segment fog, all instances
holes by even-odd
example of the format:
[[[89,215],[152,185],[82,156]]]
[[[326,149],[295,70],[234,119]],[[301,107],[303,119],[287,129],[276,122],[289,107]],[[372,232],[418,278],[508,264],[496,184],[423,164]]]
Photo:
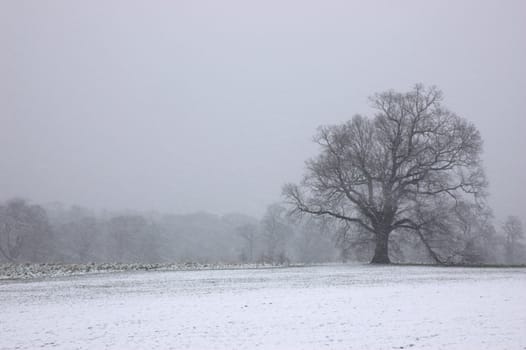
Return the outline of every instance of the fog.
[[[499,219],[511,214],[526,218],[525,160],[526,102],[526,5],[521,1],[465,1],[459,2],[383,1],[361,2],[335,1],[316,2],[306,1],[187,1],[167,2],[97,1],[83,2],[57,1],[4,1],[0,3],[0,155],[0,200],[20,196],[42,204],[57,201],[96,209],[158,211],[182,214],[203,211],[219,214],[238,212],[261,218],[268,204],[279,200],[283,183],[300,180],[305,160],[317,153],[312,137],[318,125],[343,122],[356,113],[370,114],[367,96],[390,88],[405,92],[417,82],[437,86],[445,92],[445,104],[456,113],[475,123],[484,138],[484,162],[490,183],[490,201]]]
[[[0,0],[0,349],[71,348],[137,349],[142,348],[233,349],[355,348],[406,349],[526,349],[526,7],[524,0],[259,0]]]

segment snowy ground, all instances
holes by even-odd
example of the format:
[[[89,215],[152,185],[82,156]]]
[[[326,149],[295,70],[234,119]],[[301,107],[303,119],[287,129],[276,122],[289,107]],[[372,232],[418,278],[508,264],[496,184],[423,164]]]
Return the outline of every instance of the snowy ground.
[[[388,267],[349,265],[253,270],[134,272],[91,275],[23,281],[0,281],[0,349],[62,348],[67,349],[171,349],[192,348],[247,349],[251,348],[300,349],[338,348],[347,349],[526,349],[526,269],[409,267],[395,266]]]

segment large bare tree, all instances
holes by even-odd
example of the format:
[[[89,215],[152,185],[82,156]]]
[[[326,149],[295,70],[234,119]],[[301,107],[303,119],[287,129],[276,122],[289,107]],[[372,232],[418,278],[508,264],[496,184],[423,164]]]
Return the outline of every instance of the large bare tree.
[[[427,88],[417,84],[411,92],[403,93],[391,91],[377,94],[369,99],[375,112],[372,118],[356,115],[349,121],[339,125],[320,127],[314,141],[320,146],[320,155],[306,162],[306,173],[300,185],[288,184],[284,186],[284,194],[298,212],[316,215],[325,215],[358,225],[374,235],[375,249],[372,263],[389,264],[389,237],[394,230],[412,230],[432,253],[432,248],[426,240],[425,229],[430,223],[437,224],[437,218],[433,216],[433,208],[453,206],[460,200],[465,201],[483,194],[486,183],[480,159],[482,141],[479,133],[473,124],[449,111],[442,104],[442,93],[435,87]]]

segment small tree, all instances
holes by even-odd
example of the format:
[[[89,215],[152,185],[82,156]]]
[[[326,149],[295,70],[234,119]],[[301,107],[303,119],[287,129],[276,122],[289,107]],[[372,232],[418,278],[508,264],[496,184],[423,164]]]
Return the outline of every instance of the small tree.
[[[261,223],[262,229],[262,238],[265,249],[265,260],[269,260],[272,262],[285,263],[288,259],[285,252],[285,244],[292,231],[287,222],[285,217],[286,213],[286,209],[278,204],[272,204],[267,209],[266,213],[263,218]]]
[[[20,254],[24,238],[23,234],[23,230],[27,227],[27,223],[17,215],[13,207],[15,203],[11,202],[4,206],[0,206],[0,253],[7,260],[12,262],[16,260]]]
[[[159,256],[158,252],[159,246],[159,235],[156,225],[139,215],[121,215],[111,218],[108,222],[108,246],[110,259],[115,259],[119,262],[146,262],[150,263],[159,261]]]
[[[9,261],[14,261],[22,259],[28,261],[42,261],[50,256],[52,235],[46,212],[42,207],[35,205],[29,205],[24,199],[13,199],[8,201],[4,205],[0,205],[0,254]]]
[[[442,93],[434,87],[427,89],[418,84],[412,91],[405,93],[390,91],[374,95],[370,100],[375,112],[373,119],[357,115],[347,122],[339,125],[320,127],[314,140],[320,147],[320,154],[307,162],[307,170],[300,185],[289,184],[284,187],[284,195],[297,211],[308,214],[330,216],[362,227],[373,235],[375,248],[372,263],[389,264],[389,238],[392,232],[398,230],[409,230],[417,235],[432,254],[432,248],[423,233],[435,218],[429,215],[437,205],[450,208],[460,199],[466,201],[482,194],[486,183],[480,160],[482,140],[475,126],[446,109],[442,104]]]
[[[502,227],[505,235],[505,241],[506,253],[507,259],[509,263],[516,263],[519,259],[519,253],[522,249],[520,241],[524,238],[524,233],[522,223],[518,217],[509,215]]]
[[[324,217],[313,217],[315,216],[302,217],[294,215],[295,216],[287,216],[289,225],[292,229],[293,233],[288,252],[294,261],[304,263],[317,263],[335,261],[337,251],[334,244],[335,227],[334,220]]]
[[[239,236],[243,239],[244,243],[243,260],[247,260],[249,262],[254,262],[254,252],[257,235],[258,227],[253,224],[242,224],[244,225],[238,226],[236,230]],[[245,262],[247,261],[242,261]]]
[[[495,262],[494,250],[495,230],[492,221],[493,216],[491,210],[484,201],[472,202],[459,200],[452,206],[446,204],[433,206],[433,210],[426,213],[429,224],[422,232],[426,242],[434,247],[433,253],[436,260],[443,262],[477,264],[491,262]]]

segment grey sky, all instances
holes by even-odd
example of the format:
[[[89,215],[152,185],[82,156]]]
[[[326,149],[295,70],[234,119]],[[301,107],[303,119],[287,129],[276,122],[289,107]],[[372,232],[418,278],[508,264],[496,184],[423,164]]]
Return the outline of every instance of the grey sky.
[[[316,153],[311,138],[318,125],[344,121],[356,113],[369,113],[367,95],[391,88],[408,91],[417,82],[437,85],[445,92],[446,106],[477,124],[485,140],[485,163],[491,186],[492,203],[498,216],[513,214],[526,218],[526,117],[526,1],[191,1],[0,1],[0,200],[19,195],[39,202],[58,201],[98,208],[151,209],[174,212],[204,210],[217,213],[237,211],[260,216],[267,204],[279,199],[282,183],[300,180],[304,160]]]

